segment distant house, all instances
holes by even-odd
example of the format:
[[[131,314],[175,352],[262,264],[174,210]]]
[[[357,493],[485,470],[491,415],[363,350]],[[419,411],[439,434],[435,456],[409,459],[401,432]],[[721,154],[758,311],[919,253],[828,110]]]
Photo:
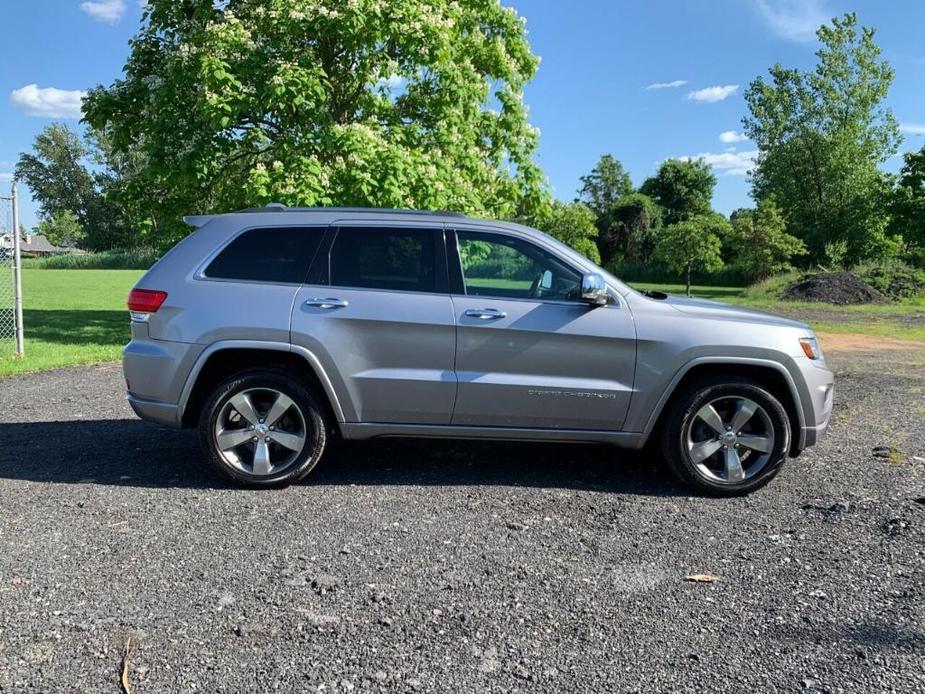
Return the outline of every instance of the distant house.
[[[23,257],[42,257],[52,255],[70,253],[76,250],[53,245],[42,235],[28,234],[21,237],[20,250]],[[0,234],[0,250],[9,250],[13,248],[13,239],[12,234]]]

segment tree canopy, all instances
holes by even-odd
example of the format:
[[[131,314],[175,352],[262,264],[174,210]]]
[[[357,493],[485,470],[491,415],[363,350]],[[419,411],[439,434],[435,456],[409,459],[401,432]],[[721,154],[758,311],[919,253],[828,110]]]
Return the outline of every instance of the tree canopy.
[[[716,213],[709,213],[695,216],[664,228],[661,232],[656,252],[659,259],[672,270],[685,275],[686,293],[690,297],[691,275],[694,268],[708,272],[719,270],[724,264],[721,254],[722,242],[721,238],[729,232],[729,223],[723,216]]]
[[[133,38],[123,77],[109,86],[92,89],[85,101],[86,121],[106,136],[115,155],[135,154],[136,167],[124,194],[146,209],[167,236],[185,233],[178,225],[181,214],[225,210],[275,201],[293,205],[351,205],[444,209],[498,217],[535,214],[549,202],[545,179],[533,159],[538,133],[528,122],[521,92],[538,67],[538,58],[531,52],[521,17],[495,0],[479,0],[463,3],[433,3],[422,0],[272,0],[230,0],[219,4],[209,0],[149,0],[140,32]]]
[[[883,211],[888,192],[886,176],[877,167],[896,152],[900,137],[897,123],[890,110],[883,105],[895,73],[874,41],[874,29],[858,26],[857,16],[851,12],[821,27],[817,33],[821,45],[815,70],[805,72],[776,65],[770,69],[770,82],[759,76],[744,93],[751,114],[743,119],[745,132],[758,148],[758,160],[753,176],[753,195],[758,200],[772,195],[782,210],[789,232],[806,242],[814,259],[824,259],[827,245],[842,243],[846,249],[846,260],[855,261],[895,250],[897,243],[885,234],[887,218]]]
[[[908,246],[919,251],[925,251],[925,146],[917,152],[909,152],[904,155],[904,163],[897,181],[896,191],[891,206],[892,219],[890,229],[895,234],[902,237]]]
[[[756,209],[739,210],[731,216],[732,232],[730,236],[734,262],[745,274],[751,280],[763,279],[771,275],[792,269],[791,260],[794,256],[806,255],[807,250],[802,241],[786,232],[786,225],[779,209],[771,198],[760,201]]]
[[[708,164],[700,159],[691,160],[669,159],[661,164],[656,175],[647,179],[640,188],[640,192],[655,200],[663,210],[663,217],[666,224],[675,224],[710,211],[713,193],[716,183],[716,178]]]
[[[621,198],[633,192],[633,186],[629,175],[624,169],[622,163],[610,154],[603,154],[592,170],[587,175],[580,177],[581,186],[578,192],[578,200],[586,204],[594,213],[599,218],[606,214]]]

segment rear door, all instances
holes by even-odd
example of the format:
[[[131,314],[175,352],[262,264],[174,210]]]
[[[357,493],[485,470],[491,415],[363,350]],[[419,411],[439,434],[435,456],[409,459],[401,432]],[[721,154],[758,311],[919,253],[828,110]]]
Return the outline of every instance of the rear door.
[[[579,300],[581,271],[522,235],[460,229],[448,235],[448,255],[457,328],[456,374],[459,382],[453,424],[491,426],[613,430],[621,429],[632,392],[635,364],[635,328],[629,310],[616,295],[614,304],[595,308]]]
[[[308,283],[299,290],[292,309],[291,343],[305,347],[318,357],[341,397],[347,421],[359,422],[427,424],[449,424],[457,389],[454,371],[455,325],[452,303],[448,293],[446,259],[442,228],[410,223],[390,226],[343,223],[336,225],[314,265]]]

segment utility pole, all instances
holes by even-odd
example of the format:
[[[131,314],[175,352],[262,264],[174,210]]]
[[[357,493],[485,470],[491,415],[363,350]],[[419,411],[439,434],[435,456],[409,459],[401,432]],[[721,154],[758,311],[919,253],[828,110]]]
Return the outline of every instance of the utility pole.
[[[24,336],[23,321],[22,298],[20,233],[19,224],[19,215],[17,189],[14,179],[11,193],[12,209],[13,243],[13,266],[15,301],[15,329],[16,355],[24,356]]]

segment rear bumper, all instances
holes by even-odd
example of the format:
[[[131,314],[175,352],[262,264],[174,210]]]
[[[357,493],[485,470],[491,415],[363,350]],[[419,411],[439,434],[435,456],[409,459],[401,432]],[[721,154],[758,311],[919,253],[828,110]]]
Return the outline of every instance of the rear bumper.
[[[141,398],[130,393],[126,393],[126,399],[136,415],[142,419],[154,422],[175,428],[180,428],[179,410],[176,404],[167,403]]]
[[[182,390],[193,363],[203,349],[202,345],[148,339],[146,325],[133,324],[133,338],[123,350],[123,371],[126,382],[128,403],[140,418],[175,427],[180,427],[180,401]]]

